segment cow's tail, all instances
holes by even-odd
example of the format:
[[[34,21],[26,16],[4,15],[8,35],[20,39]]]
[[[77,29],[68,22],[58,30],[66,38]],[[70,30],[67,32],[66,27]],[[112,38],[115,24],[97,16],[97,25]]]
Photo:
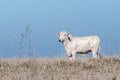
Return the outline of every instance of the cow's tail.
[[[101,53],[101,46],[99,46],[98,54],[98,58],[102,58]]]

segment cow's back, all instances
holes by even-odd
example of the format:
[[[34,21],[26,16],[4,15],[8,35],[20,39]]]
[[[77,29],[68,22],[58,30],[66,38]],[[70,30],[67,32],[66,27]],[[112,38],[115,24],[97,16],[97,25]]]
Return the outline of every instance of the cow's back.
[[[87,36],[83,37],[74,37],[73,40],[73,44],[77,46],[75,47],[77,51],[84,51],[82,52],[92,49],[94,47],[95,47],[99,46],[100,42],[100,40],[98,36]]]

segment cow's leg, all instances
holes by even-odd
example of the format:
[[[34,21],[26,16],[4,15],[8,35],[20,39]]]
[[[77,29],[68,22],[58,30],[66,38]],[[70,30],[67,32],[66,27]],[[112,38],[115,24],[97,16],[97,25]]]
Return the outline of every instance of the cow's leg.
[[[69,60],[72,60],[70,61],[75,60],[75,54],[72,50],[72,53],[67,56],[69,56]]]
[[[69,56],[69,60],[72,60],[72,56],[74,55],[70,54],[67,56]]]
[[[98,52],[100,43],[98,41],[98,45],[97,43],[92,50],[93,56],[93,58],[99,58]]]
[[[93,49],[92,51],[93,55],[93,58],[98,58],[98,50],[97,49]]]
[[[72,60],[75,60],[75,57],[76,53],[73,49],[72,54]]]
[[[72,53],[67,52],[67,54],[69,58],[69,60],[72,60],[72,56],[73,57]]]
[[[75,60],[75,55],[71,54],[69,57],[70,62],[71,61]]]
[[[87,59],[87,55],[86,54],[88,53],[83,53],[82,56],[84,56],[85,59]]]
[[[75,54],[72,54],[72,60],[75,60]]]
[[[74,61],[75,60],[75,56],[73,54],[71,58],[70,56],[69,59],[70,61]]]

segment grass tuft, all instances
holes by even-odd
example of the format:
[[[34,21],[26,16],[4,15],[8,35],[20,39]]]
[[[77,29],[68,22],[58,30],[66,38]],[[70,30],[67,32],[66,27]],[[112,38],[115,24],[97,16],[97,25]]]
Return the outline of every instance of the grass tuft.
[[[120,78],[120,58],[117,58],[113,57],[115,58],[111,58],[95,59],[79,59],[75,61],[71,61],[64,59],[37,59],[33,58],[27,59],[1,59],[0,62],[0,79],[3,80],[119,80]]]

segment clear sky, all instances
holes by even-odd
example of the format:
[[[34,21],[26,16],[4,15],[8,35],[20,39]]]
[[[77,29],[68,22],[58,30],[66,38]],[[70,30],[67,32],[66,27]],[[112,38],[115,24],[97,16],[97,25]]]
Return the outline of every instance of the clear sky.
[[[16,46],[15,41],[19,42],[21,38],[21,33],[25,31],[27,25],[30,24],[32,41],[32,49],[34,53],[35,56],[40,57],[58,56],[62,56],[65,55],[65,52],[62,44],[58,42],[58,38],[56,35],[56,33],[64,30],[76,36],[80,36],[97,35],[101,38],[101,53],[104,55],[110,55],[108,54],[115,55],[119,55],[120,51],[119,49],[120,47],[120,0],[0,0],[0,56],[3,57],[14,57],[18,56],[18,51],[16,50]]]

